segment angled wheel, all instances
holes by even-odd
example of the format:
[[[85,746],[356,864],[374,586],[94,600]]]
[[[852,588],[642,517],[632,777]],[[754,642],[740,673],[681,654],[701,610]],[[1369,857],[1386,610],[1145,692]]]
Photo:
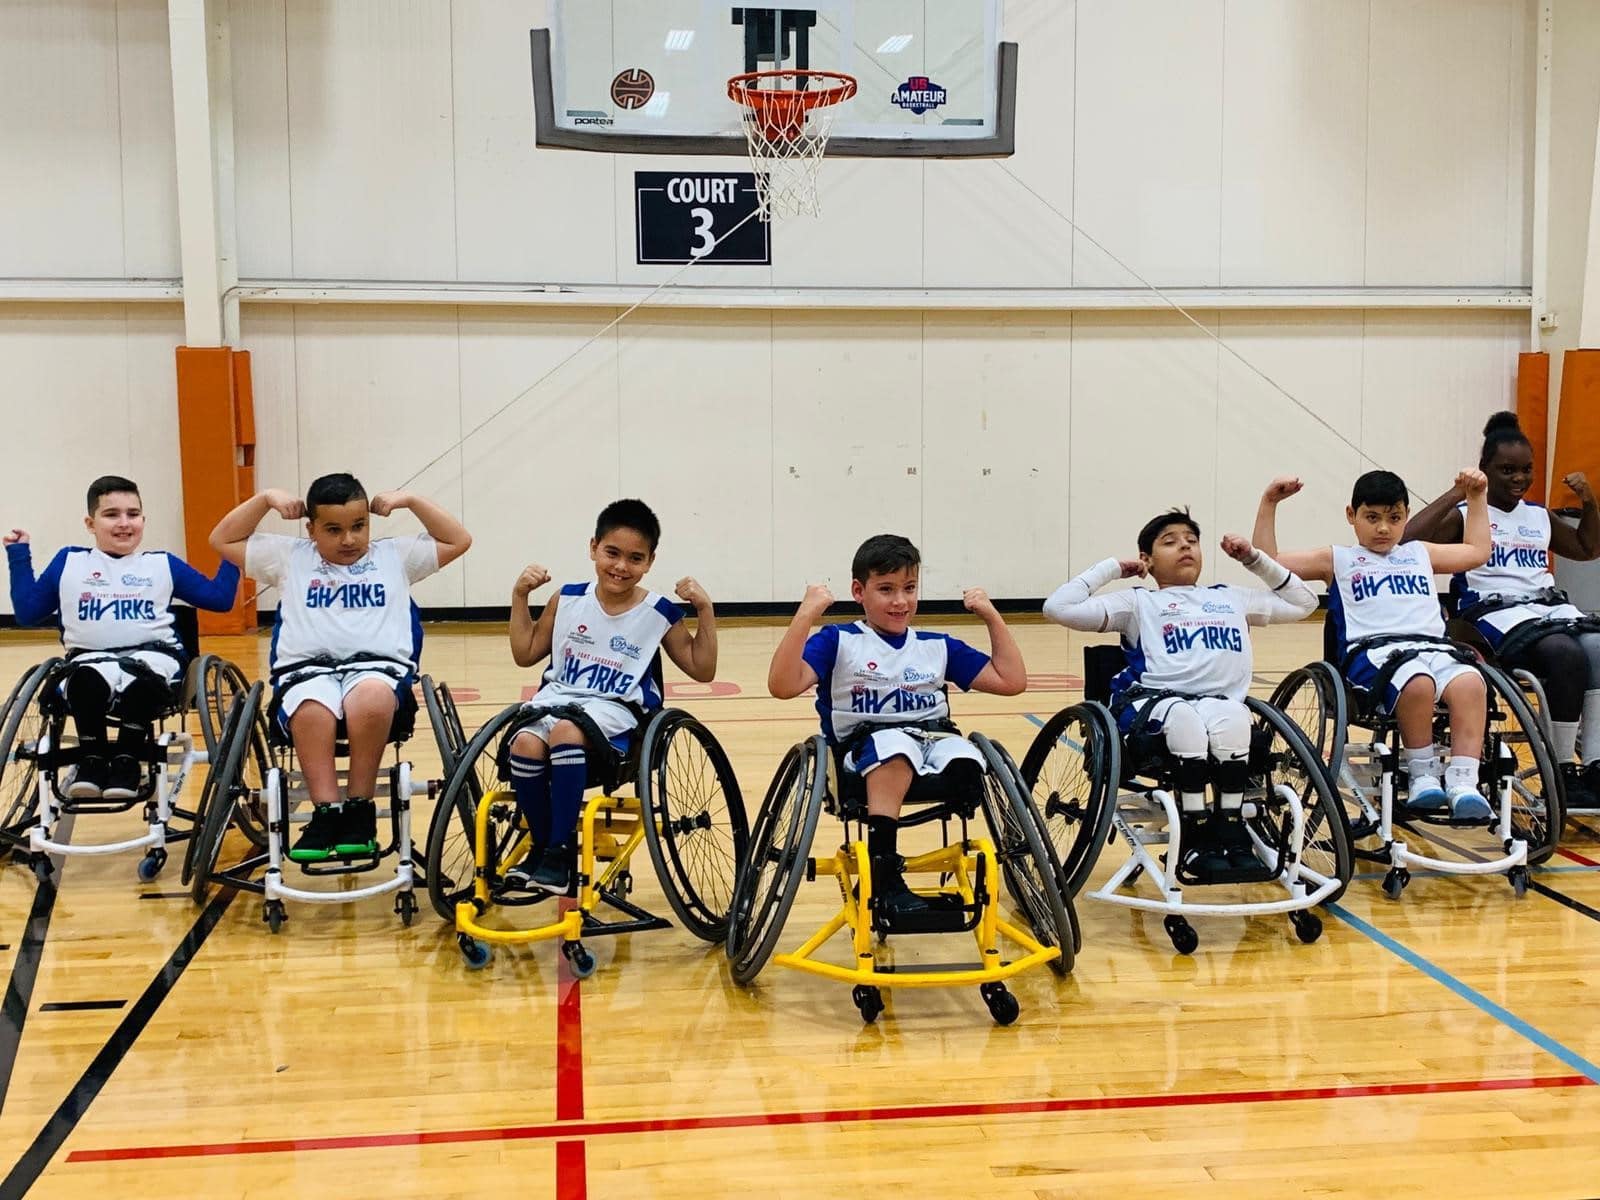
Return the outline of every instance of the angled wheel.
[[[1349,840],[1352,844],[1377,833],[1378,814],[1365,803],[1346,775],[1344,765],[1350,718],[1347,691],[1343,680],[1329,663],[1318,661],[1289,673],[1274,690],[1268,704],[1285,716],[1300,730],[1322,764],[1343,810]]]
[[[1480,664],[1489,692],[1488,719],[1482,763],[1490,770],[1496,798],[1501,781],[1499,747],[1503,745],[1513,754],[1516,764],[1510,781],[1512,802],[1511,818],[1513,835],[1527,841],[1529,865],[1540,865],[1554,853],[1564,824],[1563,789],[1551,746],[1522,688],[1494,666]]]
[[[1062,889],[1062,872],[1052,844],[1011,756],[980,733],[969,736],[984,758],[986,769],[983,809],[995,843],[1000,869],[1009,893],[1042,944],[1059,946],[1060,956],[1049,964],[1058,975],[1069,974],[1074,964],[1077,942],[1067,899]]]
[[[235,698],[248,692],[250,684],[236,664],[213,654],[204,654],[197,661],[194,669],[195,689],[193,700],[205,748],[214,762],[222,732]]]
[[[0,713],[0,830],[15,834],[31,824],[38,792],[38,766],[28,754],[28,748],[37,743],[45,730],[46,719],[40,704],[41,693],[47,680],[64,660],[53,658],[30,669],[14,685]]]
[[[521,715],[520,704],[502,710],[472,737],[460,753],[443,792],[433,810],[426,845],[426,876],[430,903],[441,920],[454,923],[456,904],[471,898],[476,865],[475,823],[478,804],[492,789],[498,792],[491,811],[486,863],[493,879],[505,855],[511,852],[520,833],[514,797],[508,788],[497,789],[496,752],[505,730]]]
[[[748,855],[738,873],[730,907],[726,944],[733,977],[740,985],[750,984],[771,956],[805,871],[827,785],[826,763],[827,745],[820,735],[792,746],[776,771],[751,834]]]
[[[1303,807],[1304,831],[1300,862],[1311,870],[1340,884],[1327,903],[1340,899],[1352,876],[1353,858],[1345,810],[1330,781],[1321,758],[1299,726],[1279,710],[1251,696],[1245,700],[1252,715],[1256,733],[1253,739],[1253,767],[1261,773],[1244,799],[1255,806],[1255,814],[1246,821],[1254,835],[1275,851],[1286,849],[1293,835],[1293,820],[1288,806],[1281,801],[1280,787],[1292,791]]]
[[[454,701],[447,684],[435,683],[431,676],[423,675],[420,682],[425,708],[442,764],[441,777],[448,780],[466,747],[466,739]]]
[[[749,831],[739,784],[724,750],[707,728],[687,712],[668,709],[655,715],[644,731],[640,760],[639,796],[645,815],[645,839],[654,867],[670,906],[684,926],[703,941],[716,942],[724,940],[736,877],[748,851]]]
[[[247,761],[253,757],[252,745],[256,736],[256,718],[262,702],[263,685],[257,682],[243,695],[235,697],[231,710],[219,736],[217,757],[210,763],[195,816],[195,832],[188,844],[182,876],[197,906],[205,903],[228,828],[237,821],[248,784],[246,780]]]
[[[1114,795],[1120,776],[1120,741],[1109,713],[1101,705],[1091,702],[1071,706],[1055,714],[1039,731],[1024,758],[1020,773],[1060,861],[1065,893],[1070,899],[1082,890],[1106,841],[1114,815]]]

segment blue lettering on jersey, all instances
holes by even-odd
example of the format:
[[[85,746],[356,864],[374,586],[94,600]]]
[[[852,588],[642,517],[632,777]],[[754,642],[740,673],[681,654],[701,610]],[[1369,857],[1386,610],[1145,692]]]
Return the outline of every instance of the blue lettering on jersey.
[[[1428,596],[1432,594],[1431,578],[1421,575],[1366,575],[1356,574],[1351,576],[1350,584],[1353,600],[1359,602],[1372,598],[1387,590],[1396,596]]]
[[[150,622],[156,621],[157,617],[154,601],[146,599],[100,599],[86,593],[79,598],[78,617],[80,621],[119,620]]]
[[[310,609],[328,609],[338,607],[349,609],[382,608],[386,603],[386,589],[383,583],[356,583],[324,584],[319,580],[313,579],[308,587],[305,600],[306,607]]]
[[[941,693],[912,692],[901,688],[878,689],[856,686],[851,691],[851,712],[862,714],[921,712],[936,709],[941,701]]]
[[[1206,625],[1188,629],[1168,625],[1163,628],[1163,642],[1165,651],[1170,654],[1182,653],[1198,646],[1206,650],[1243,653],[1244,649],[1241,631],[1232,627]]]
[[[1488,567],[1495,567],[1511,565],[1521,569],[1543,571],[1548,569],[1547,553],[1542,549],[1534,547],[1497,545],[1493,548]]]
[[[570,686],[608,694],[625,695],[632,690],[636,676],[602,663],[586,663],[577,657],[568,655],[563,661],[559,682]]]

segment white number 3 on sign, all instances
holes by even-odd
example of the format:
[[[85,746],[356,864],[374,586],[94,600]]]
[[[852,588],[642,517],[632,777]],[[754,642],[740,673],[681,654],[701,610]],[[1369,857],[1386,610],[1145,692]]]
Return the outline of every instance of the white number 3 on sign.
[[[704,256],[715,248],[718,239],[712,234],[713,214],[710,209],[703,207],[695,207],[690,212],[696,223],[694,231],[697,236],[697,241],[691,249],[691,255],[696,258]]]

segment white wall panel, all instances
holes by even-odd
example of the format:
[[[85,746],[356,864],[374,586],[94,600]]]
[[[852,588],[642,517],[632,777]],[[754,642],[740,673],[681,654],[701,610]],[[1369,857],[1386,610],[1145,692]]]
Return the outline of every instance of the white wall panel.
[[[175,278],[181,275],[179,240],[169,26],[166,0],[119,0],[117,16],[118,109],[120,116],[124,257],[120,273],[128,276]]]
[[[450,6],[437,0],[397,0],[382,4],[333,3],[328,0],[288,0],[288,92],[295,273],[306,277],[448,280],[456,278]]]
[[[1066,314],[929,314],[925,318],[923,361],[923,590],[929,597],[958,598],[965,587],[982,586],[994,596],[1040,596],[1041,582],[1070,566],[1068,506],[1071,452],[1072,318]]]
[[[300,408],[296,362],[297,314],[304,310],[295,306],[245,306],[241,308],[241,339],[250,353],[256,440],[255,468],[257,489],[282,488],[302,496],[312,477],[301,471],[299,442]],[[274,514],[269,514],[261,529],[288,534],[299,532],[300,523],[283,522]]]
[[[772,600],[798,602],[808,582],[827,581],[840,599],[849,596],[850,561],[859,543],[876,532],[898,533],[922,543],[922,411],[921,314],[865,313],[778,313],[773,316],[773,441]]]
[[[287,20],[283,0],[229,0],[234,105],[236,241],[241,278],[288,278],[294,275],[291,203],[287,51]]]
[[[1074,220],[1112,253],[1156,284],[1204,286],[1218,283],[1222,118],[1223,0],[1080,0],[1077,11],[1078,45],[1075,116]],[[1133,286],[1133,279],[1080,237],[1073,255],[1074,282],[1081,286]]]
[[[1368,9],[1347,0],[1227,0],[1224,50],[1221,221],[1221,282],[1225,285],[1351,285],[1362,283],[1365,210],[1366,101]]]
[[[773,229],[773,283],[778,286],[921,286],[923,282],[923,225],[924,165],[920,160],[883,160],[837,159],[822,164],[823,203],[821,216],[780,221]]]

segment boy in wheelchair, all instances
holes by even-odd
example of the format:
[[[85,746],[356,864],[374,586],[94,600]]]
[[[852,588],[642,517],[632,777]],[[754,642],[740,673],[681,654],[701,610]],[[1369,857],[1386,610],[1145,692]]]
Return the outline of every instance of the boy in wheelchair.
[[[768,690],[776,699],[793,699],[815,685],[822,730],[843,771],[861,777],[867,797],[867,841],[872,893],[880,911],[892,919],[917,919],[930,905],[907,886],[898,849],[898,816],[915,783],[939,777],[950,787],[981,788],[983,760],[977,749],[958,733],[949,716],[948,685],[1009,697],[1024,692],[1027,672],[1016,643],[988,595],[979,587],[964,590],[963,605],[986,624],[992,647],[988,655],[949,635],[911,630],[917,604],[921,554],[905,537],[881,533],[864,541],[852,562],[852,598],[863,607],[863,620],[810,629],[835,601],[826,584],[811,584],[770,662]]]
[[[520,668],[551,658],[536,696],[524,706],[525,719],[508,733],[509,769],[517,807],[529,831],[532,846],[523,861],[505,873],[508,888],[566,894],[573,885],[577,859],[577,829],[591,761],[625,753],[647,714],[664,703],[656,666],[661,649],[693,680],[707,683],[715,677],[718,652],[714,607],[705,589],[690,576],[677,581],[676,595],[695,610],[697,629],[691,636],[677,604],[641,584],[654,562],[661,531],[658,518],[644,502],[626,498],[607,505],[599,515],[589,549],[597,577],[591,583],[565,584],[534,620],[528,602],[532,591],[550,581],[550,573],[537,563],[527,566],[514,584],[510,623],[511,656]]]
[[[375,790],[382,753],[398,720],[415,712],[412,682],[420,652],[421,625],[409,588],[459,558],[471,546],[471,537],[459,521],[429,499],[399,490],[370,497],[352,475],[335,473],[313,480],[304,501],[278,488],[263,491],[227,514],[211,533],[211,546],[258,582],[279,590],[270,661],[273,724],[291,739],[314,809],[289,855],[297,862],[318,862],[337,857],[377,854]],[[371,516],[384,517],[404,507],[412,510],[424,528],[422,534],[372,540]],[[306,519],[307,538],[256,531],[269,510],[291,520]],[[335,750],[342,739],[348,743],[349,761],[346,794],[340,797]]]
[[[1222,550],[1263,582],[1265,588],[1199,587],[1203,563],[1199,526],[1186,510],[1175,509],[1152,518],[1138,533],[1138,559],[1107,559],[1057,589],[1043,607],[1046,618],[1080,632],[1119,632],[1128,666],[1112,683],[1112,711],[1129,743],[1157,734],[1173,758],[1183,824],[1183,861],[1175,866],[1197,881],[1217,882],[1264,872],[1242,817],[1243,797],[1249,782],[1252,718],[1244,702],[1252,679],[1253,659],[1248,625],[1298,621],[1316,609],[1316,597],[1297,575],[1235,534],[1222,538]],[[1135,588],[1096,597],[1095,593],[1117,579],[1149,576],[1157,588]],[[1217,810],[1207,813],[1207,782],[1216,783]]]
[[[86,526],[94,547],[67,547],[58,552],[35,579],[27,532],[13,528],[5,537],[13,610],[20,626],[59,622],[68,663],[58,685],[58,698],[72,715],[77,736],[76,765],[62,790],[67,800],[133,801],[144,787],[154,724],[178,706],[177,690],[189,654],[174,631],[173,600],[213,611],[229,611],[237,593],[239,571],[226,561],[210,579],[168,551],[140,551],[145,519],[137,484],[120,476],[103,476],[88,486]],[[118,726],[116,741],[108,743],[107,726],[113,720]]]
[[[1342,675],[1381,712],[1394,715],[1409,784],[1408,807],[1465,821],[1489,819],[1493,811],[1478,787],[1487,716],[1486,685],[1472,654],[1446,641],[1442,610],[1433,575],[1474,570],[1490,560],[1491,546],[1485,475],[1471,468],[1458,473],[1455,486],[1466,498],[1463,544],[1449,545],[1422,541],[1402,542],[1408,515],[1408,489],[1400,476],[1379,469],[1357,478],[1345,516],[1355,531],[1357,544],[1281,553],[1280,561],[1303,576],[1329,585],[1329,613]],[[1274,479],[1262,497],[1255,528],[1256,544],[1276,549],[1276,505],[1301,490],[1297,478]],[[1441,781],[1441,758],[1432,738],[1435,706],[1440,699],[1448,711],[1452,757]]]

